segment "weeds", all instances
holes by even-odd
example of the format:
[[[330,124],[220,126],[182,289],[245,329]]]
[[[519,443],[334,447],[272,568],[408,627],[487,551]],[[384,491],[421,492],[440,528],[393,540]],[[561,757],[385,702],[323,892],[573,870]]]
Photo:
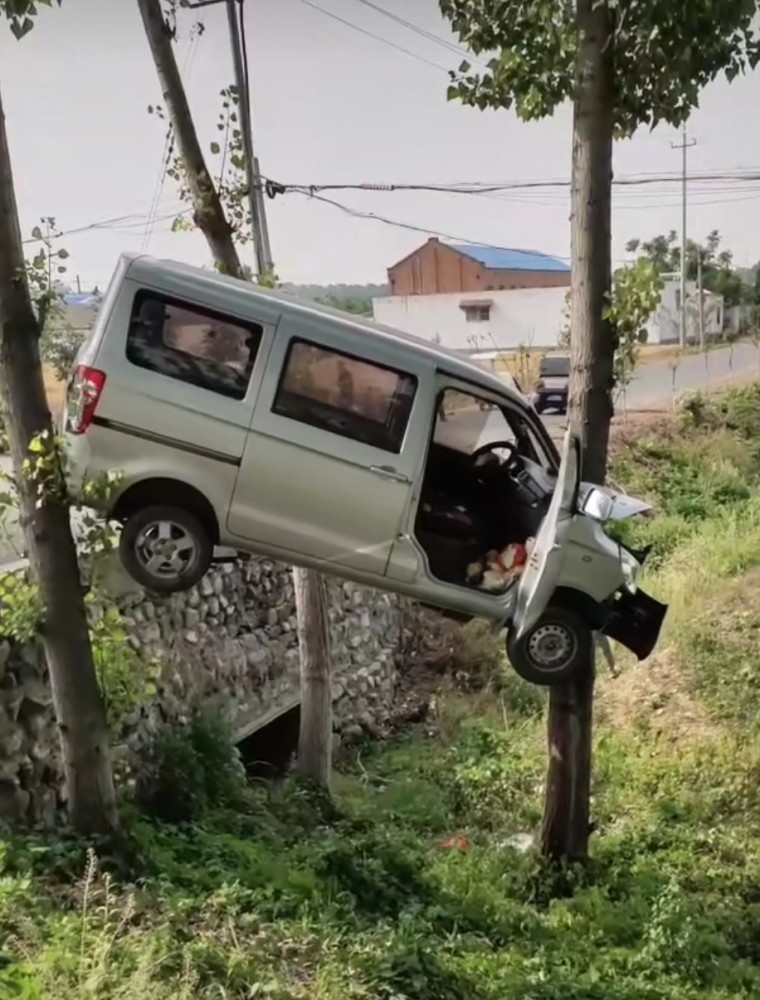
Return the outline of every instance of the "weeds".
[[[719,402],[692,400],[680,425],[619,448],[614,477],[633,492],[642,490],[657,503],[657,518],[635,530],[655,543],[657,557],[646,586],[672,605],[662,651],[669,669],[638,668],[647,698],[621,718],[600,713],[595,746],[593,857],[586,867],[553,874],[514,837],[535,829],[542,801],[545,764],[543,696],[512,677],[497,638],[476,626],[465,629],[454,659],[459,675],[437,698],[433,717],[384,744],[370,745],[337,776],[332,805],[292,781],[271,789],[247,787],[225,729],[212,719],[200,718],[152,745],[136,802],[124,811],[125,843],[114,860],[102,844],[99,863],[75,841],[8,837],[0,851],[0,996],[30,1000],[175,1000],[611,1000],[747,1000],[760,994],[760,752],[756,720],[760,715],[760,665],[755,651],[760,613],[760,469],[752,438],[760,428],[760,396],[754,388]],[[658,726],[658,712],[682,683],[710,725],[674,718]]]

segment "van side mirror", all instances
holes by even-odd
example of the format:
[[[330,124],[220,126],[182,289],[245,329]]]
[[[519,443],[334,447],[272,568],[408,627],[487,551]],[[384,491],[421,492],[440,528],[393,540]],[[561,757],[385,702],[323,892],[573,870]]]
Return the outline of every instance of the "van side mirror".
[[[614,500],[607,493],[594,487],[593,486],[585,496],[581,510],[583,514],[596,520],[604,523],[611,519],[614,506]]]

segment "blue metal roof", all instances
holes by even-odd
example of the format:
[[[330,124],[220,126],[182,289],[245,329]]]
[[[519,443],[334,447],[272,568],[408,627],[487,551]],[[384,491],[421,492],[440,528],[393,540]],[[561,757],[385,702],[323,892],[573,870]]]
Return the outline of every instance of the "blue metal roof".
[[[93,307],[100,304],[101,298],[100,293],[81,293],[73,292],[64,295],[63,300],[66,305],[86,307]]]
[[[446,244],[456,251],[477,261],[487,268],[498,270],[569,272],[570,268],[568,264],[554,257],[539,252],[516,249],[508,249],[478,245],[464,244]]]

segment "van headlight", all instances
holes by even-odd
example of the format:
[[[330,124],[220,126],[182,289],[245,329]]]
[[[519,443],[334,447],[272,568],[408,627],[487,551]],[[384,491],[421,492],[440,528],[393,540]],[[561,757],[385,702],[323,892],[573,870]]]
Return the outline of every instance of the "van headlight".
[[[634,555],[621,545],[619,543],[619,554],[620,562],[625,588],[632,594],[636,593],[638,586],[638,579],[642,567],[640,562]]]

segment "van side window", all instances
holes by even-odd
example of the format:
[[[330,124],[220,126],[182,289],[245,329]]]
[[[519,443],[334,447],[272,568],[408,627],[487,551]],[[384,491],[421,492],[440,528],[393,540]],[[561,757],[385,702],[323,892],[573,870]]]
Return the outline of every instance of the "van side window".
[[[275,413],[389,452],[400,453],[417,386],[417,379],[412,375],[299,340],[292,340],[272,408]]]
[[[185,383],[235,399],[244,399],[263,332],[263,328],[254,322],[243,324],[214,313],[146,291],[140,291],[135,297],[127,340],[126,356],[131,363]]]

